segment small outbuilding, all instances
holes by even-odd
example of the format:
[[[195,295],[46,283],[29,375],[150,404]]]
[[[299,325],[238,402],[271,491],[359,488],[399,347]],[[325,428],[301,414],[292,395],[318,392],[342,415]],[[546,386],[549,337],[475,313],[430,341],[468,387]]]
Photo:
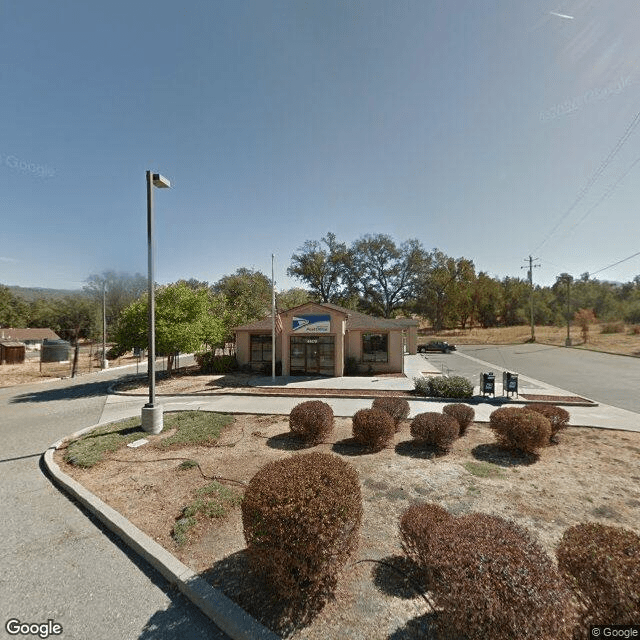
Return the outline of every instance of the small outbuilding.
[[[30,350],[40,350],[44,340],[60,340],[59,336],[52,330],[48,328],[0,328],[0,340],[9,340],[21,342]]]
[[[25,360],[25,356],[26,348],[25,344],[20,342],[7,340],[0,340],[0,365],[22,364]]]
[[[276,362],[282,362],[282,375],[315,375],[344,376],[345,360],[353,358],[362,372],[381,373],[398,373],[403,371],[403,357],[405,352],[416,354],[418,321],[409,319],[389,319],[374,317],[330,303],[307,303],[279,313],[276,319]],[[236,327],[236,356],[240,366],[247,365],[256,370],[268,369],[272,361],[272,317]]]

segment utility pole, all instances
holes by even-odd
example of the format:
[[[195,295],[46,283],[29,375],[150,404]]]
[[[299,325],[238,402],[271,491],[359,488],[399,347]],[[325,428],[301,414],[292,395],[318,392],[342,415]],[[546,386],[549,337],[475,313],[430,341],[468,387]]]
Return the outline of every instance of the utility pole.
[[[533,268],[542,266],[539,264],[532,264],[540,258],[533,258],[530,254],[527,260],[525,258],[525,262],[529,261],[528,274],[530,286],[530,307],[531,329],[531,337],[530,341],[535,343],[534,307],[533,298],[534,289],[533,286]],[[526,267],[522,265],[521,269]]]

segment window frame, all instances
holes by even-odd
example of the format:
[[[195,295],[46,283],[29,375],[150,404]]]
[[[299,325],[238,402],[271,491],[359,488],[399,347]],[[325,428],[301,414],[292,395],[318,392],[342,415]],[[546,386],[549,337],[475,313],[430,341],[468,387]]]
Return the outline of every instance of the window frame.
[[[377,332],[369,331],[367,332],[362,332],[361,337],[361,363],[389,363],[389,332]],[[385,350],[384,351],[384,359],[379,358],[375,355],[383,352],[379,350],[366,350],[365,345],[368,339],[370,345],[371,343],[371,336],[379,336],[383,338]]]

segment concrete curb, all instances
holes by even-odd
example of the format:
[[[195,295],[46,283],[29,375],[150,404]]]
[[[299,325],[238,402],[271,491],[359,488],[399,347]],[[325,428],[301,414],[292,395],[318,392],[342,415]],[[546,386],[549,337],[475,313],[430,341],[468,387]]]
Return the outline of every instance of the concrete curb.
[[[132,549],[165,577],[171,584],[176,585],[181,592],[225,633],[235,640],[281,640],[278,636],[258,622],[245,611],[221,592],[213,587],[125,518],[72,478],[60,470],[59,465],[54,461],[53,454],[65,441],[77,437],[102,425],[95,425],[75,433],[70,436],[51,445],[45,452],[43,456],[46,469],[55,483],[77,500]]]
[[[313,399],[331,398],[346,399],[362,399],[366,400],[376,398],[375,391],[372,390],[370,394],[359,393],[343,394],[313,394],[314,388],[300,388],[307,393],[299,394],[292,394],[285,391],[279,392],[265,392],[267,393],[238,391],[232,392],[206,392],[194,394],[182,393],[155,393],[158,397],[208,398],[222,396],[259,397],[277,397]],[[405,391],[398,390],[396,397],[403,397],[409,400],[419,400],[450,403],[455,402],[463,402],[473,405],[486,404],[507,405],[512,403],[527,404],[546,402],[541,400],[531,400],[520,397],[513,398],[505,396],[485,397],[476,395],[471,398],[441,398],[422,396],[407,396]],[[598,407],[599,403],[586,398],[582,402],[567,402],[560,400],[547,401],[552,404],[562,406]],[[116,383],[108,388],[108,394],[124,397],[140,398],[147,397],[148,393],[130,393],[118,391]]]

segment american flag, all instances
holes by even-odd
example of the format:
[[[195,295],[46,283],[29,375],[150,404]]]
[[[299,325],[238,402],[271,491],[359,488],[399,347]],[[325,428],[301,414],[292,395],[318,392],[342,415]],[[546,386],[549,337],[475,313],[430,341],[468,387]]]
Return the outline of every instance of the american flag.
[[[282,333],[283,329],[283,326],[281,317],[280,313],[276,313],[275,319],[275,323],[276,333],[278,334]]]

